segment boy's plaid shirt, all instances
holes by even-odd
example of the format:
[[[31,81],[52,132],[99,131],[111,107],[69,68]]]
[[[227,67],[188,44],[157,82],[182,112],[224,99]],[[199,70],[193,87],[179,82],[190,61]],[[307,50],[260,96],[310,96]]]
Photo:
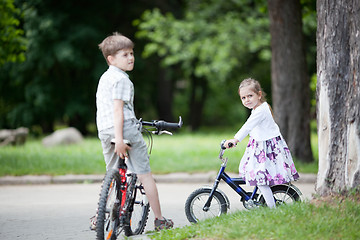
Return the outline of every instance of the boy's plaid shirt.
[[[133,103],[134,95],[134,88],[133,84],[129,78],[128,74],[118,68],[113,66],[109,66],[108,70],[101,76],[98,86],[96,96],[96,100],[97,112],[96,119],[98,131],[104,130],[110,128],[114,126],[114,109],[113,104],[115,99],[119,99],[124,101],[124,120],[136,118],[134,111]]]

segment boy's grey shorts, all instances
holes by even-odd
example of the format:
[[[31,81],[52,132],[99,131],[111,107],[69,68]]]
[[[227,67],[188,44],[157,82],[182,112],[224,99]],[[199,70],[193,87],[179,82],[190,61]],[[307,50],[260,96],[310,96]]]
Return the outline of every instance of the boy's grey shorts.
[[[126,163],[129,170],[137,174],[146,174],[151,171],[149,161],[149,157],[146,144],[143,138],[141,133],[138,128],[138,122],[135,118],[131,120],[125,120],[123,130],[123,138],[130,141],[131,146],[131,150],[129,150],[128,155],[129,157]],[[114,144],[111,144],[111,140],[115,138],[114,128],[111,128],[101,131],[100,131],[98,135],[102,145],[104,158],[106,165],[106,170],[112,169],[117,167],[118,156],[115,154],[114,149],[115,148]]]

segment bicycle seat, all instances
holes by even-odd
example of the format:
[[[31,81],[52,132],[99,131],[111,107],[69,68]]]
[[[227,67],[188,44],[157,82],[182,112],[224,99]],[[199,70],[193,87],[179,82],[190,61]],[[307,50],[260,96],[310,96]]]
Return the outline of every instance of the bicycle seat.
[[[130,141],[126,139],[124,139],[123,142],[129,146],[131,146]],[[112,139],[111,142],[111,144],[115,144],[115,139]]]

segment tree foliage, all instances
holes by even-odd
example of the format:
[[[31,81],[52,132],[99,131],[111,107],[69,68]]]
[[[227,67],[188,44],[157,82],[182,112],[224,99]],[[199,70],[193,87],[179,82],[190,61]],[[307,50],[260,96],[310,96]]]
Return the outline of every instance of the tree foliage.
[[[199,97],[201,102],[207,101],[203,95],[206,90],[214,91],[221,89],[225,92],[229,90],[226,85],[230,86],[235,96],[237,86],[243,76],[248,76],[256,71],[259,62],[268,69],[270,54],[269,44],[270,38],[268,27],[269,23],[264,2],[242,0],[234,1],[187,1],[183,18],[175,18],[172,13],[161,13],[158,9],[146,10],[141,19],[135,22],[139,29],[136,37],[150,41],[145,45],[143,56],[157,55],[162,59],[161,63],[165,67],[180,65],[182,76],[191,83],[198,81],[202,88],[193,91],[199,96],[189,96],[195,99]],[[192,106],[198,107],[198,104],[189,104],[191,115],[203,113],[201,109],[191,111]],[[262,76],[264,81],[269,80],[269,76]],[[215,105],[207,105],[213,109]],[[262,74],[255,73],[258,77]]]
[[[0,54],[0,67],[7,62],[15,62],[24,61],[25,59],[24,51],[26,50],[26,42],[23,36],[24,32],[20,27],[21,17],[20,10],[13,5],[13,0],[0,0]]]
[[[131,37],[131,17],[138,16],[144,9],[137,10],[134,4],[119,2],[105,1],[102,5],[90,4],[86,1],[52,1],[30,0],[25,2],[20,0],[15,2],[22,13],[24,17],[22,25],[27,42],[26,62],[4,65],[1,70],[0,82],[1,86],[1,108],[0,127],[14,128],[21,125],[29,127],[37,126],[45,132],[52,132],[55,122],[76,127],[84,133],[87,133],[87,123],[93,123],[95,118],[95,95],[97,82],[101,74],[107,67],[102,55],[97,46],[103,38],[115,31],[119,31]],[[109,10],[110,4],[114,9]]]
[[[4,66],[8,74],[2,77],[3,85],[3,96],[7,98],[10,109],[7,115],[11,127],[21,125],[30,126],[34,124],[40,124],[45,131],[51,131],[55,120],[64,120],[68,123],[73,122],[75,126],[82,130],[86,127],[76,123],[81,118],[90,117],[95,108],[89,107],[88,103],[94,88],[85,89],[90,86],[89,77],[92,73],[93,55],[89,49],[93,49],[96,44],[98,33],[83,21],[73,24],[69,15],[75,14],[75,10],[71,11],[71,6],[66,4],[48,1],[44,2],[35,0],[21,4],[24,17],[24,28],[28,42],[26,57],[26,61],[20,64]],[[45,11],[51,9],[53,11]]]
[[[236,8],[236,3],[229,10],[223,9],[227,6],[222,6],[223,2],[216,1],[212,4],[202,4],[201,1],[191,1],[190,8],[185,14],[184,19],[176,19],[171,13],[163,14],[157,9],[152,10],[148,10],[143,14],[142,21],[138,26],[140,30],[137,35],[140,38],[146,38],[151,41],[145,46],[144,55],[146,57],[152,54],[156,54],[164,59],[162,62],[165,66],[169,66],[180,63],[185,76],[189,77],[193,74],[197,77],[205,77],[211,81],[225,81],[236,67],[240,67],[246,65],[247,61],[246,56],[253,54],[258,54],[268,60],[269,54],[268,44],[269,42],[269,35],[267,31],[268,25],[268,21],[262,12],[252,10],[254,16],[243,16],[245,11]]]
[[[14,128],[21,125],[49,132],[58,123],[79,128],[83,133],[87,133],[87,125],[95,122],[95,95],[98,79],[107,66],[97,46],[105,37],[115,31],[119,31],[135,41],[135,52],[136,62],[134,71],[129,73],[135,87],[135,108],[137,116],[146,119],[162,118],[169,121],[172,116],[182,115],[188,126],[192,113],[202,114],[203,118],[202,124],[210,125],[223,124],[233,124],[245,119],[246,111],[238,100],[237,88],[240,81],[245,77],[251,76],[260,80],[266,92],[270,95],[270,54],[267,10],[265,1],[256,0],[206,1],[162,1],[158,0],[118,1],[104,0],[101,5],[82,0],[77,1],[31,0],[26,1],[14,0],[15,17],[18,21],[15,30],[23,29],[27,49],[24,62],[8,62],[0,67],[0,128]],[[198,112],[194,103],[204,108]],[[19,44],[17,51],[23,51]]]

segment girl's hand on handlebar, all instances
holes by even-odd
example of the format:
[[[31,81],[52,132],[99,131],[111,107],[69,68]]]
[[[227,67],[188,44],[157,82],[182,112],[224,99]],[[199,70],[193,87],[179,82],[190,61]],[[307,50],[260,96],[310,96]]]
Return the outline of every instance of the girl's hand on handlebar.
[[[236,147],[236,146],[239,141],[236,139],[229,139],[231,140],[226,140],[224,144],[225,147],[227,148],[231,148]]]

